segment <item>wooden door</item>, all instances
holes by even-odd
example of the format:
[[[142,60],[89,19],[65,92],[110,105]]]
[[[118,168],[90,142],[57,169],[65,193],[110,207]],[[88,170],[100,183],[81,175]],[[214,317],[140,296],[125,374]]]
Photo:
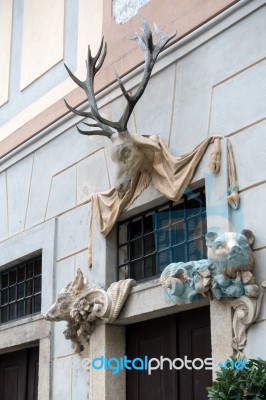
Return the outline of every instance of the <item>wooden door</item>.
[[[198,358],[204,359],[207,358],[211,358],[211,341],[210,322],[209,307],[204,307],[178,314],[177,316],[178,330],[178,353],[180,358],[184,359],[186,354],[190,360]],[[192,371],[185,369],[181,369],[178,376],[179,388],[179,400],[200,400],[207,399],[207,394],[206,387],[210,386],[212,382],[212,371],[203,369],[198,370],[194,369]]]
[[[37,400],[38,392],[38,366],[39,350],[37,346],[33,348],[27,349],[15,352],[11,352],[0,356],[0,400]]]
[[[176,320],[175,315],[159,318],[132,325],[127,327],[127,345],[126,356],[131,360],[137,357],[143,359],[146,355],[150,358],[158,358],[162,355],[171,359],[175,359],[176,349]],[[166,368],[162,370],[154,370],[150,376],[146,371],[141,371],[133,370],[127,371],[127,400],[173,400],[172,394],[176,392],[176,373]]]
[[[190,360],[197,358],[211,358],[211,347],[210,324],[209,307],[205,307],[189,311],[128,326],[127,329],[127,345],[126,354],[128,359],[143,358],[147,355],[149,358],[154,357],[160,359],[160,355],[171,359],[180,358],[184,360],[185,355]],[[207,394],[206,387],[210,386],[212,378],[212,371],[206,370],[189,370],[185,368],[178,371],[174,369],[170,370],[166,361],[164,370],[154,370],[149,376],[147,371],[127,370],[127,400],[200,400],[207,399]]]

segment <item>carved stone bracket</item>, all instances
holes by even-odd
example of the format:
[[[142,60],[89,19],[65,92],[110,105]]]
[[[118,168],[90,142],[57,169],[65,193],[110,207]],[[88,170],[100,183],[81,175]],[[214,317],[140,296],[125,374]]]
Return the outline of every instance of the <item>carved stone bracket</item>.
[[[254,265],[254,255],[251,248],[254,242],[254,236],[252,232],[248,230],[243,230],[240,234],[229,232],[219,235],[214,232],[207,233],[205,237],[207,246],[209,247],[209,259],[206,259],[194,261],[173,263],[168,265],[161,274],[161,282],[165,290],[166,299],[179,303],[195,301],[199,294],[209,293],[219,300],[223,298],[238,298],[244,295],[253,298],[258,298],[260,289],[255,282],[255,278],[252,273]]]
[[[226,300],[223,305],[232,307],[234,311],[233,320],[233,329],[234,337],[232,341],[232,347],[239,352],[243,351],[246,343],[246,332],[250,325],[255,322],[259,314],[262,301],[263,294],[266,287],[266,281],[259,286],[255,282],[255,276],[253,275],[254,263],[255,258],[252,249],[255,238],[252,232],[248,230],[243,230],[240,234],[229,232],[219,235],[214,232],[210,232],[205,236],[206,244],[209,248],[209,259],[198,260],[185,263],[181,262],[169,264],[164,270],[161,275],[161,283],[164,289],[165,300],[173,302],[180,305],[196,301],[199,295],[207,295],[221,301]]]
[[[97,322],[101,319],[108,324],[114,322],[117,318],[129,294],[131,289],[135,284],[134,279],[128,279],[115,282],[106,290],[98,285],[90,284],[86,282],[80,269],[78,269],[75,279],[62,289],[58,296],[56,301],[44,316],[47,320],[55,322],[58,321],[67,321],[67,328],[64,334],[67,339],[72,341],[76,352],[80,352],[89,341],[92,332]]]
[[[246,344],[247,338],[247,331],[251,324],[255,322],[258,317],[261,307],[262,300],[266,287],[266,280],[261,285],[259,297],[255,299],[245,296],[235,299],[231,301],[231,306],[234,310],[233,321],[233,330],[234,336],[232,342],[232,346],[236,351],[241,352],[244,348]]]

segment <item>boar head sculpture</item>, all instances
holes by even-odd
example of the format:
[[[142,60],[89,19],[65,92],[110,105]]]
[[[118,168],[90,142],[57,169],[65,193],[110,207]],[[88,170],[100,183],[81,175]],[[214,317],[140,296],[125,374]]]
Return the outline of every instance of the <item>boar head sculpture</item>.
[[[44,318],[52,322],[67,321],[67,328],[64,332],[65,338],[71,340],[74,345],[75,352],[78,352],[84,349],[84,344],[89,338],[94,328],[93,322],[97,319],[97,317],[94,311],[97,310],[97,304],[94,302],[88,302],[87,305],[86,316],[84,323],[81,323],[83,318],[79,311],[81,298],[84,302],[87,294],[95,290],[99,290],[101,287],[94,285],[88,285],[86,281],[84,280],[83,275],[80,269],[78,269],[75,279],[63,288],[60,292],[55,302],[44,316]]]
[[[132,287],[136,282],[132,279],[128,279],[115,282],[106,290],[98,285],[91,284],[86,282],[80,269],[78,269],[75,279],[64,287],[60,292],[55,302],[44,316],[48,320],[54,322],[63,321],[67,321],[67,328],[64,333],[65,337],[73,342],[76,352],[81,351],[89,340],[92,332],[95,327],[96,320],[100,318],[107,322],[112,323],[118,316],[127,298]]]
[[[64,287],[60,292],[55,302],[44,316],[47,320],[55,322],[61,321],[74,322],[74,318],[73,311],[75,304],[79,298],[83,297],[91,290],[99,289],[100,287],[96,285],[88,285],[86,281],[83,276],[82,271],[78,269],[75,279]]]
[[[87,96],[91,111],[90,112],[80,111],[72,107],[66,102],[68,109],[78,115],[93,120],[93,123],[83,123],[95,129],[85,131],[77,127],[78,131],[82,134],[91,136],[94,135],[99,135],[107,137],[112,140],[112,149],[111,153],[113,161],[116,163],[117,168],[115,189],[122,195],[128,190],[131,180],[137,173],[146,172],[150,172],[153,164],[154,152],[159,151],[159,147],[157,143],[150,138],[128,132],[127,125],[130,117],[136,104],[143,94],[148,83],[153,67],[160,52],[165,46],[176,34],[176,32],[168,36],[163,36],[155,24],[155,30],[158,40],[157,44],[153,43],[152,33],[148,23],[142,18],[143,30],[143,35],[135,34],[137,35],[130,39],[137,40],[144,55],[145,60],[143,77],[134,94],[130,94],[126,89],[119,76],[115,72],[117,81],[125,98],[127,103],[124,111],[120,119],[116,122],[110,121],[102,117],[99,112],[94,91],[94,79],[96,74],[101,68],[107,53],[107,47],[103,40],[95,57],[91,56],[90,46],[88,47],[87,74],[85,82],[80,80],[65,66],[72,80],[84,90]]]

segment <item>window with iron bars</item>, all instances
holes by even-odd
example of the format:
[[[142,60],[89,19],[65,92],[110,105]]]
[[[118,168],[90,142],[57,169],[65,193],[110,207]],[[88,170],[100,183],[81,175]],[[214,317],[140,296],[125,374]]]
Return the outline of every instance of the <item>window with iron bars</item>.
[[[42,267],[42,262],[41,255],[32,259],[20,264],[3,271],[0,274],[0,323],[3,323],[37,313],[41,311],[41,289]]]
[[[132,278],[139,281],[154,276],[159,275],[168,264],[182,261],[184,262],[206,258],[207,251],[204,239],[207,230],[206,217],[206,210],[205,189],[201,188],[192,192],[188,192],[183,196],[182,200],[176,203],[171,201],[125,220],[118,223],[118,230],[117,234],[118,240],[118,275],[120,279]]]

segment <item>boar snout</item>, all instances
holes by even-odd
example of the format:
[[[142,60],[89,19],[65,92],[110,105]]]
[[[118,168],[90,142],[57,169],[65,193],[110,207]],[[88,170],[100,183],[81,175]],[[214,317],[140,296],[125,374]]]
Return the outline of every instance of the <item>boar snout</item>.
[[[58,316],[55,316],[49,312],[48,312],[44,314],[43,313],[44,318],[49,321],[59,321],[59,320]]]
[[[53,305],[48,311],[48,312],[44,314],[44,318],[50,321],[59,321],[61,320],[59,311],[55,305]]]

